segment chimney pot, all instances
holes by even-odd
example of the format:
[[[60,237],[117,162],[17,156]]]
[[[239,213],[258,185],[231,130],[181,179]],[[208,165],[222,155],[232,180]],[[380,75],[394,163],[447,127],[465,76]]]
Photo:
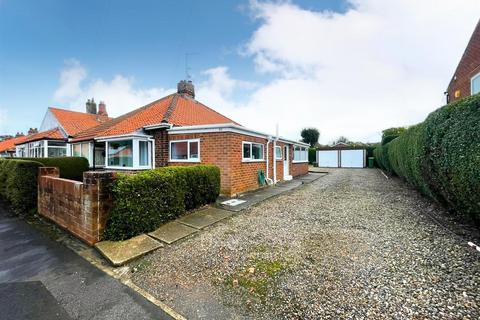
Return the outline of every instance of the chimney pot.
[[[99,105],[98,106],[98,113],[97,113],[98,115],[108,117],[108,114],[106,110],[106,103],[105,105],[104,101],[100,101]]]
[[[89,99],[87,100],[86,105],[86,112],[90,114],[97,114],[97,106],[93,98],[91,100]]]
[[[194,86],[191,80],[181,80],[177,85],[177,90],[178,94],[182,94],[191,98],[195,98],[195,95]]]

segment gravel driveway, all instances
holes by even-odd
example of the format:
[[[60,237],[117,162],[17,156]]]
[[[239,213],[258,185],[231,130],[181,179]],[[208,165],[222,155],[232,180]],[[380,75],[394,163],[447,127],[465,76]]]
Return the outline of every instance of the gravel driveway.
[[[131,264],[133,281],[189,318],[214,319],[405,319],[478,319],[480,315],[480,253],[467,246],[466,242],[433,222],[425,214],[444,215],[443,211],[396,179],[386,180],[377,169],[339,169],[309,185],[303,186],[291,192],[266,201],[210,228],[197,236],[159,250],[140,261]]]

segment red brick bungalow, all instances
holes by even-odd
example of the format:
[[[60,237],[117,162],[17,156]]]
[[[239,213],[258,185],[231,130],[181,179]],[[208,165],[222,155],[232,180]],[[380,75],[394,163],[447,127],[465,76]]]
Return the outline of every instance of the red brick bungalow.
[[[480,93],[480,20],[479,20],[467,46],[458,65],[446,91],[447,99],[447,103],[449,103],[474,94]]]
[[[79,112],[57,108],[48,108],[41,125],[39,131],[15,142],[16,149],[15,154],[18,157],[32,157],[36,158],[51,157],[59,157],[72,155],[68,139],[85,130],[110,120],[106,111],[105,104],[100,103],[98,113],[96,110],[96,104],[89,100],[87,103],[87,112]],[[88,158],[88,149],[82,155]]]
[[[248,129],[194,99],[194,88],[192,82],[180,81],[177,92],[160,99],[119,117],[79,133],[69,140],[72,145],[72,154],[76,155],[82,149],[95,150],[89,159],[92,167],[114,170],[141,170],[172,165],[213,164],[219,167],[221,172],[221,194],[232,195],[258,188],[258,171],[263,170],[267,178],[273,182],[285,180],[308,172],[308,144],[275,137],[271,135]],[[96,157],[103,152],[104,157]]]

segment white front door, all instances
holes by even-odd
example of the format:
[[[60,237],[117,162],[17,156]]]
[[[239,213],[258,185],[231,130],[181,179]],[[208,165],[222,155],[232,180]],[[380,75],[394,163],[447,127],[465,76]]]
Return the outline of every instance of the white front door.
[[[289,172],[289,149],[288,145],[286,145],[284,146],[283,159],[283,171],[284,180],[288,180],[290,175]]]

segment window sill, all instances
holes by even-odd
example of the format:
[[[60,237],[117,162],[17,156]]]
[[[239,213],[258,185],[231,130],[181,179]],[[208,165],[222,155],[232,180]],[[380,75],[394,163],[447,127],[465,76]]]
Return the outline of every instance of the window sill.
[[[301,160],[303,161],[292,161],[292,163],[308,163],[308,160],[303,160],[305,161]]]
[[[183,160],[177,159],[179,160],[171,159],[168,161],[171,163],[177,163],[175,162],[182,163],[200,163],[201,161],[200,159],[196,160],[198,159],[192,160]]]
[[[265,160],[263,159],[254,160],[242,159],[242,163],[248,163],[261,162],[265,162]]]
[[[111,166],[104,166],[105,169],[118,170],[146,170],[153,169],[150,167],[129,167]]]

